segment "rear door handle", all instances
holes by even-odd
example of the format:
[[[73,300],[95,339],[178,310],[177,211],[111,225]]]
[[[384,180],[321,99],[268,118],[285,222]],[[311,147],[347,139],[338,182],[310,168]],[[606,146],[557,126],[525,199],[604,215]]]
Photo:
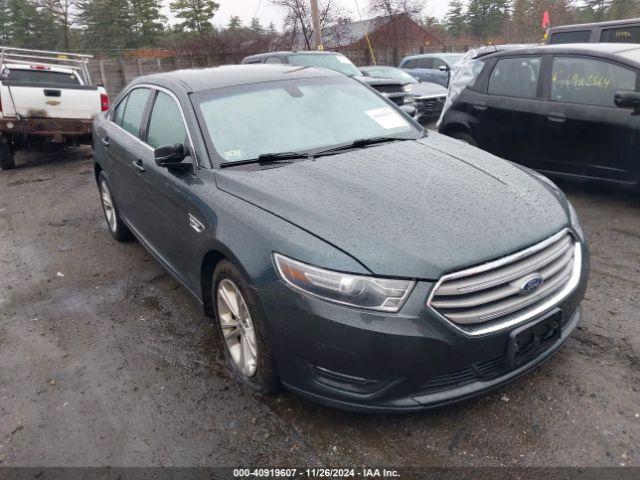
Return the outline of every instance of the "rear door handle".
[[[108,137],[104,137],[106,138],[102,138],[101,141],[105,147],[109,147],[110,143]]]
[[[567,117],[564,113],[560,112],[550,112],[547,116],[548,120],[555,123],[562,123],[566,122],[567,118]]]
[[[144,164],[141,159],[138,159],[132,162],[135,167],[139,170],[139,173],[141,173],[145,172]]]
[[[484,111],[488,108],[486,103],[484,102],[476,102],[472,104],[472,105],[475,110]]]

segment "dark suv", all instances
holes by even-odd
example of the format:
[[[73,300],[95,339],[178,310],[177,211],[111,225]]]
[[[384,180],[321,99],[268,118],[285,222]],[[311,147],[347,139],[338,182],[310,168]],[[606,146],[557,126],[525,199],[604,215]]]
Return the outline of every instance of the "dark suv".
[[[280,51],[248,56],[242,60],[241,64],[285,64],[303,66],[327,68],[344,74],[372,87],[398,106],[408,105],[416,107],[410,82],[387,78],[376,78],[364,76],[356,66],[345,56],[337,52],[323,51]]]
[[[487,49],[464,61],[452,80],[453,90],[440,122],[440,132],[473,144],[502,157],[538,170],[568,177],[594,178],[639,186],[640,182],[640,93],[639,89],[640,45],[620,44],[574,44],[508,49]]]
[[[632,19],[618,20],[602,22],[583,24],[568,25],[551,28],[548,33],[547,43],[552,44],[581,43],[640,43],[640,18]]]

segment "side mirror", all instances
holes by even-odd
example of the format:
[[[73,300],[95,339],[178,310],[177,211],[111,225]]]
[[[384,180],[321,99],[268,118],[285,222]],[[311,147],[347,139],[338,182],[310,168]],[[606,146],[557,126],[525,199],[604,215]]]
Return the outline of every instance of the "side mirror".
[[[619,91],[614,94],[614,103],[617,107],[622,108],[631,108],[635,110],[640,110],[640,92],[630,91]]]
[[[401,110],[411,117],[414,117],[416,114],[417,110],[415,106],[411,105],[404,105],[400,106],[400,108]]]
[[[192,163],[184,161],[187,156],[185,148],[183,144],[175,143],[177,144],[173,144],[157,147],[154,151],[155,162],[159,167],[166,168],[170,170],[177,170],[184,171],[192,168]]]
[[[447,72],[449,71],[449,67],[445,65],[442,65],[438,67],[438,70],[442,72]]]

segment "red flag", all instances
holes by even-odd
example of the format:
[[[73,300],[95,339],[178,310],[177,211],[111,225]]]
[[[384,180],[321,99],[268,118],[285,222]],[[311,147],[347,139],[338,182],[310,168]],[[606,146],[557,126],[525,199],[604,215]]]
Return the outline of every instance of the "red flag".
[[[550,19],[549,12],[547,11],[545,11],[543,15],[542,24],[542,28],[546,29],[550,27]]]

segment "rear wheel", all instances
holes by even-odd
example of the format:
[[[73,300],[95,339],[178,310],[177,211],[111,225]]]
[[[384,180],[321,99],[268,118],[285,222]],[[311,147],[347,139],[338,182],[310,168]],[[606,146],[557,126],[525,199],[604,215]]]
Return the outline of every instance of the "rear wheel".
[[[122,221],[120,217],[109,185],[105,175],[101,172],[98,179],[99,190],[104,214],[110,232],[114,239],[120,242],[130,241],[134,237],[128,228]]]
[[[0,146],[0,168],[3,170],[10,170],[15,168],[15,160],[9,144],[7,143],[2,143]]]
[[[473,146],[476,147],[478,146],[477,143],[473,137],[467,133],[463,132],[456,132],[451,135],[451,137]]]
[[[222,260],[215,269],[213,281],[213,298],[215,318],[224,346],[226,359],[235,377],[243,384],[260,393],[266,394],[278,392],[279,381],[269,342],[266,335],[264,317],[247,283],[238,269],[230,261]]]

